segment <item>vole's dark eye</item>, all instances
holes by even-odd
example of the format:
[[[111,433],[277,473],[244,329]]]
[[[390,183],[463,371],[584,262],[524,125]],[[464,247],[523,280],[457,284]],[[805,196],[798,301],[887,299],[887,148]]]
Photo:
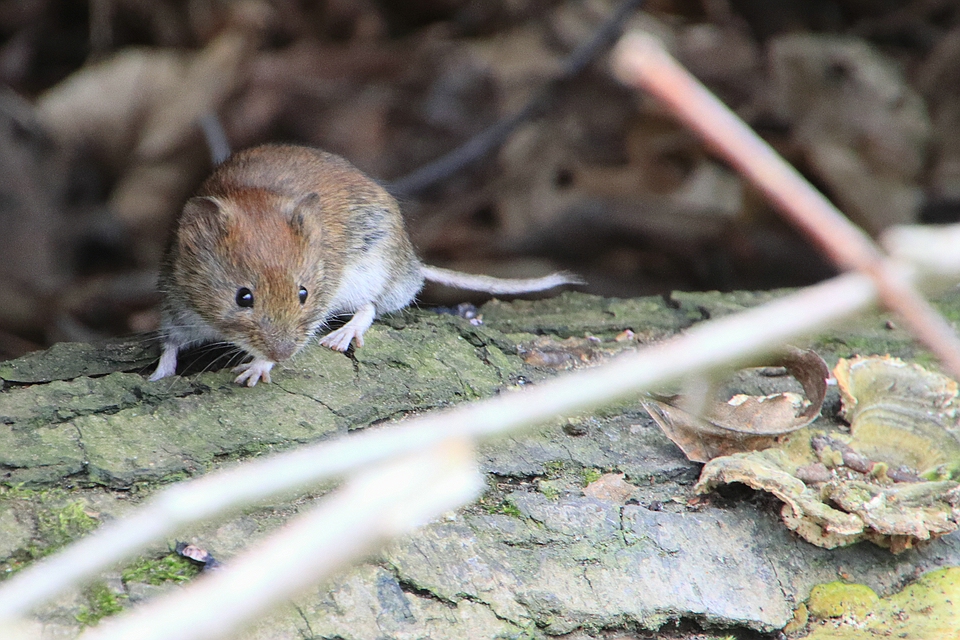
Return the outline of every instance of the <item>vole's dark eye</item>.
[[[236,298],[236,302],[239,307],[245,308],[249,308],[253,307],[254,301],[253,293],[247,287],[242,287],[237,290]]]
[[[308,295],[308,291],[303,287],[301,286],[299,289],[299,300],[301,304],[304,304],[306,300]]]

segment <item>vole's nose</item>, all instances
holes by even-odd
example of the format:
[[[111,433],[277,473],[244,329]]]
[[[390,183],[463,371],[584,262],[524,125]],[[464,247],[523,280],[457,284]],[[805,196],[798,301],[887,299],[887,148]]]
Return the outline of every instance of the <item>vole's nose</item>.
[[[278,361],[283,361],[290,358],[297,352],[298,348],[296,341],[292,340],[278,340],[270,342],[267,355],[271,360]]]
[[[299,349],[298,342],[290,331],[285,331],[275,323],[268,320],[260,321],[260,333],[262,349],[267,357],[276,362],[287,360],[295,354]]]

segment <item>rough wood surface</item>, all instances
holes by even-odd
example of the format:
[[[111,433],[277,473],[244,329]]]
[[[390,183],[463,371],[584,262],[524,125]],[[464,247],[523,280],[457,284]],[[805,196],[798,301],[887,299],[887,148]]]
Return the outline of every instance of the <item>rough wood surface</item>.
[[[955,534],[898,556],[866,543],[829,552],[802,542],[779,522],[779,504],[763,495],[734,491],[689,503],[700,466],[687,461],[641,409],[637,400],[484,444],[480,451],[490,487],[480,502],[391,545],[377,557],[312,590],[249,631],[251,638],[363,638],[600,637],[607,633],[656,629],[672,619],[731,630],[771,632],[783,627],[814,584],[846,577],[886,593],[920,571],[960,562],[960,541]],[[0,493],[0,568],[15,569],[102,522],[124,514],[161,484],[203,473],[227,462],[337,435],[418,412],[494,394],[507,387],[531,384],[571,367],[590,366],[619,351],[675,333],[692,324],[762,302],[775,293],[675,294],[669,298],[609,299],[570,293],[543,301],[492,302],[480,309],[484,324],[415,309],[385,319],[370,330],[365,347],[348,356],[314,346],[275,373],[274,384],[248,389],[234,386],[229,371],[208,372],[152,383],[145,380],[156,348],[141,340],[99,346],[68,344],[0,365],[0,480],[10,485]],[[224,560],[322,495],[319,490],[289,501],[259,506],[225,522],[206,524],[184,536]],[[884,317],[874,315],[826,334],[810,343],[832,364],[838,356],[887,352],[928,364],[930,359]],[[37,613],[37,627],[60,638],[79,632],[78,612],[91,606],[89,591],[77,591]],[[625,504],[583,495],[585,483],[607,472],[623,473],[634,492]],[[120,571],[104,576],[106,586],[132,603],[165,588],[121,579]],[[836,420],[837,397],[828,397],[821,420]],[[960,296],[939,305],[951,317],[957,317]],[[144,556],[157,559],[168,551],[160,544]],[[625,328],[636,336],[624,341]]]

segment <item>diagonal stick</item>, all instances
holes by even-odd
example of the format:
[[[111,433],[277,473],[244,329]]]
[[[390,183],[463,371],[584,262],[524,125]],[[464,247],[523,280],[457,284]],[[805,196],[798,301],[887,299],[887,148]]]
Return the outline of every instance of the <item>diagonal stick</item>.
[[[863,231],[851,222],[824,196],[669,54],[653,35],[641,33],[632,33],[622,38],[614,53],[615,72],[625,84],[646,90],[667,105],[672,113],[707,142],[756,186],[841,269],[858,271],[870,277],[877,287],[882,304],[902,316],[916,338],[926,345],[955,377],[960,377],[960,342],[951,326],[916,290]]]

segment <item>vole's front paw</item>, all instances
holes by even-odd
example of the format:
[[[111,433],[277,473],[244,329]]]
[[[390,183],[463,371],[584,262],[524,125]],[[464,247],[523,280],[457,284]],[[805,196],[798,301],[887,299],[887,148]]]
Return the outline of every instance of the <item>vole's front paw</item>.
[[[244,384],[249,387],[254,387],[261,379],[265,383],[271,383],[270,372],[275,363],[268,360],[258,358],[254,358],[251,362],[241,364],[233,368],[232,371],[239,374],[235,380],[237,384]]]
[[[349,349],[351,342],[355,341],[357,347],[363,346],[362,332],[358,332],[355,327],[351,327],[349,323],[342,327],[328,334],[320,339],[320,344],[337,351],[344,352]]]

